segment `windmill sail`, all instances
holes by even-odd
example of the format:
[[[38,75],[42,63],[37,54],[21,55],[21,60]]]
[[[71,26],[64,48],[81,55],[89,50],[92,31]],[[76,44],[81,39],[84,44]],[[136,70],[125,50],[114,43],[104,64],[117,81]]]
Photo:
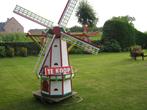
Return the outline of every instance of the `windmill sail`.
[[[39,24],[48,28],[52,28],[53,26],[53,22],[49,20],[47,20],[47,19],[40,16],[24,8],[20,6],[16,5],[15,9],[12,11],[15,13],[30,20]]]
[[[44,64],[46,60],[51,48],[55,38],[55,36],[54,34],[52,38],[51,41],[49,37],[48,40],[45,46],[44,47],[44,48],[41,53],[35,66],[34,72],[37,73],[38,78],[39,77],[42,70]],[[45,55],[42,54],[44,54],[45,51]],[[43,55],[43,59],[42,58]]]
[[[49,37],[48,37],[44,45],[43,47],[42,45],[42,47],[38,56],[39,56],[37,61],[34,67],[33,73],[36,73],[36,76],[39,77],[39,71],[38,73],[40,65],[42,62],[43,56],[44,58],[44,54],[46,51],[47,47],[49,44],[51,40]]]
[[[68,1],[64,10],[58,22],[59,26],[64,27],[66,26],[69,20],[76,5],[78,1],[79,0],[68,0]]]
[[[69,34],[65,33],[62,32],[62,36],[63,34],[62,39],[64,40],[71,44],[73,44],[80,48],[81,48],[90,53],[94,54],[98,54],[98,53],[100,49],[97,47],[89,43],[75,37]]]

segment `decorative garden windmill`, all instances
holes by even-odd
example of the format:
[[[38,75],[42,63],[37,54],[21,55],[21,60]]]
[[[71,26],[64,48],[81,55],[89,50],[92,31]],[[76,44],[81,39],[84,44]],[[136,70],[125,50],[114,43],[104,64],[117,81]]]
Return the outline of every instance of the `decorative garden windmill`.
[[[20,6],[16,5],[14,12],[15,13],[26,18],[39,24],[46,27],[49,30],[45,32],[49,39],[48,39],[46,44],[43,50],[45,50],[44,52],[42,51],[37,63],[40,66],[36,66],[37,70],[37,75],[41,80],[41,88],[42,89],[35,93],[34,92],[34,96],[39,98],[41,99],[45,99],[51,101],[57,102],[73,95],[74,93],[72,90],[72,79],[74,75],[74,74],[70,65],[69,60],[67,49],[67,42],[71,44],[74,44],[79,47],[85,50],[94,54],[96,54],[99,52],[99,48],[96,47],[80,39],[76,38],[76,37],[65,32],[63,28],[65,28],[74,9],[78,1],[79,0],[68,0],[68,1],[64,10],[59,20],[58,25],[60,26],[57,26],[53,27],[53,22],[42,17]]]

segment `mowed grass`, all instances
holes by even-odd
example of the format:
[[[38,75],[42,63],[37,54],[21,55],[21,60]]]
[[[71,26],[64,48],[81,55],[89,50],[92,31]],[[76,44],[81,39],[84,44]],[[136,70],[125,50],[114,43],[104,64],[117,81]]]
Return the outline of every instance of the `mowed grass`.
[[[129,57],[129,53],[103,53],[96,56],[94,55],[70,55],[70,62],[77,72],[73,81],[73,89],[78,92],[78,96],[84,99],[81,102],[77,103],[79,99],[73,100],[75,99],[71,98],[62,102],[54,104],[43,104],[36,100],[35,99],[32,94],[32,91],[38,90],[40,87],[40,83],[36,76],[32,73],[34,65],[38,57],[31,57],[23,58],[21,57],[0,59],[0,110],[147,110],[147,57],[143,62],[140,57],[136,62]]]

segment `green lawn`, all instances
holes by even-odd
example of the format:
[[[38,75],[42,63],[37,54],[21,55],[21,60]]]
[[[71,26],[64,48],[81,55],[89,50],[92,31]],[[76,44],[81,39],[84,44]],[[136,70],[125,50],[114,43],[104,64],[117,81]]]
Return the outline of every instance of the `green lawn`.
[[[60,103],[56,104],[42,104],[36,100],[32,95],[32,91],[39,89],[39,81],[33,73],[32,75],[33,68],[36,61],[37,57],[30,57],[24,58],[20,57],[0,59],[0,101],[0,110],[147,110],[147,57],[143,62],[140,57],[136,62],[130,58],[128,53],[103,53],[96,56],[92,55],[71,55],[70,58],[72,66],[74,66],[77,72],[73,81],[73,89],[78,92],[78,95],[83,98],[83,101],[79,103],[75,103],[80,99],[74,99],[72,98]]]

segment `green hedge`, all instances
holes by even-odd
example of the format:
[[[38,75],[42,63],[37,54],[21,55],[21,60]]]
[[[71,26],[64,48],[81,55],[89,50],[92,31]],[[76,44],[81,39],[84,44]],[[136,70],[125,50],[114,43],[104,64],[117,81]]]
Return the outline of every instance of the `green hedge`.
[[[142,48],[147,49],[147,33],[143,33],[137,30],[136,31],[136,35],[135,36],[136,40],[136,44],[142,46]]]
[[[12,42],[10,43],[0,43],[0,47],[4,47],[3,48],[5,47],[6,50],[10,48],[13,48],[14,50],[14,55],[17,56],[21,56],[34,55],[38,55],[40,51],[40,47],[38,47],[38,45],[36,43],[32,42]]]
[[[14,57],[15,53],[15,52],[14,48],[10,47],[9,46],[6,50],[6,55],[9,57]]]
[[[78,47],[74,46],[69,52],[69,54],[91,54],[89,53],[86,51],[85,51],[82,49]]]
[[[6,50],[4,46],[0,46],[0,57],[5,57],[6,55]]]
[[[27,57],[27,48],[25,47],[21,47],[20,50],[20,55],[24,57]]]

